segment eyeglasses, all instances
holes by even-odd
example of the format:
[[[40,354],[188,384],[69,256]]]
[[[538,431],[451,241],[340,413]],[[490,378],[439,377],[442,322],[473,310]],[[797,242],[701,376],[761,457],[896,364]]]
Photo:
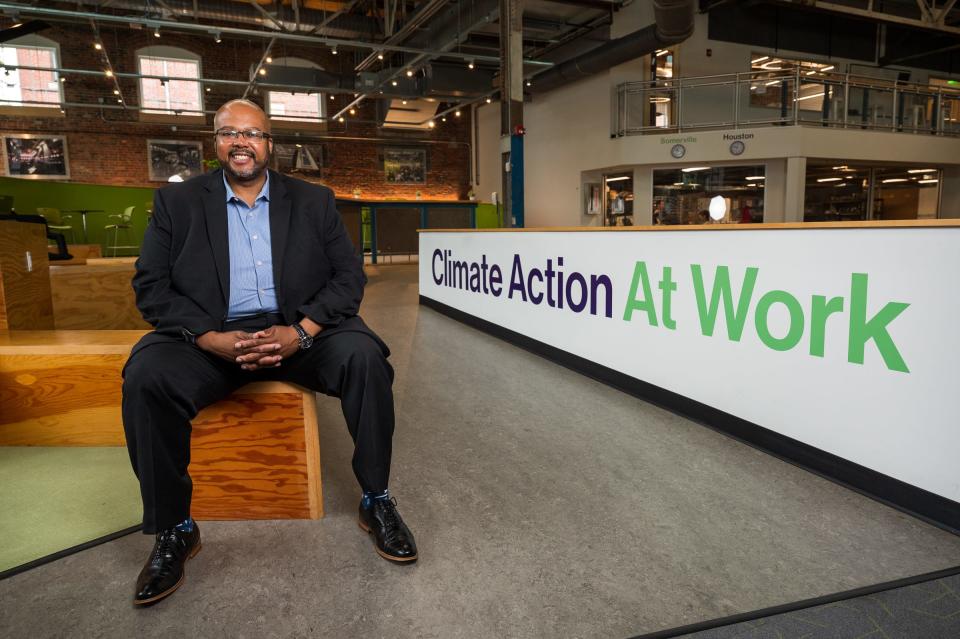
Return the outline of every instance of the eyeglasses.
[[[241,136],[248,141],[259,142],[271,138],[271,134],[255,129],[240,131],[229,129],[222,129],[215,132],[217,137],[220,141],[232,141],[236,140]]]

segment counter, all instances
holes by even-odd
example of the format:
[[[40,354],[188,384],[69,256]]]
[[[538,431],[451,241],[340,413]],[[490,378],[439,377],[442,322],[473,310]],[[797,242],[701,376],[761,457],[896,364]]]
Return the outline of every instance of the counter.
[[[419,234],[420,300],[424,304],[645,399],[658,403],[946,528],[960,531],[960,395],[957,391],[960,332],[955,323],[960,314],[960,220],[880,222],[533,229],[423,230]]]

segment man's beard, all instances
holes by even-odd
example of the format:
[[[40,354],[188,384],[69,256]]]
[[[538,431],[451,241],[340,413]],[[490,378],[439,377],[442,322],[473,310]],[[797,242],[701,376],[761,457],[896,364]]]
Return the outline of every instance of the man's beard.
[[[266,150],[262,161],[258,161],[252,151],[250,154],[254,161],[252,162],[250,166],[240,171],[234,170],[229,161],[234,152],[233,150],[228,154],[227,163],[222,163],[222,167],[227,174],[239,182],[252,182],[257,180],[263,173],[266,169],[269,162],[270,156],[269,150]]]

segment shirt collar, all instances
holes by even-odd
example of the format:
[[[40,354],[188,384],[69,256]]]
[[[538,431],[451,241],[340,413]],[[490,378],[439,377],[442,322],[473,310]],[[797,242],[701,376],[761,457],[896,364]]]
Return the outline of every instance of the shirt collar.
[[[269,175],[269,171],[265,171],[266,179],[260,191],[255,199],[255,203],[262,198],[269,202],[269,184],[270,180]],[[235,198],[240,199],[234,192],[226,178],[225,172],[223,175],[223,180],[226,191],[226,201],[229,202]]]

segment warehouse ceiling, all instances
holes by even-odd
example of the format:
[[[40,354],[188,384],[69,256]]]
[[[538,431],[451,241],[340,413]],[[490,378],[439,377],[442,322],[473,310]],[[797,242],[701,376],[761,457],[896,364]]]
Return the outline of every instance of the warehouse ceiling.
[[[860,59],[872,66],[887,67],[915,67],[960,75],[960,1],[949,0],[699,0],[699,10],[711,13],[710,37],[772,48],[813,53],[821,56]]]
[[[0,12],[29,26],[41,21],[53,24],[71,23],[82,29],[113,28],[153,29],[225,41],[242,40],[262,45],[264,57],[287,46],[315,47],[326,55],[336,51],[338,68],[317,72],[290,68],[261,79],[254,74],[251,83],[299,89],[309,86],[329,93],[356,94],[358,100],[377,98],[400,113],[402,99],[423,99],[450,109],[496,96],[500,64],[499,0],[77,0],[66,2],[35,0],[8,2],[0,0]],[[699,11],[710,14],[709,37],[777,49],[805,51],[819,55],[863,60],[867,65],[916,66],[960,74],[960,1],[944,0],[699,0]],[[526,0],[523,4],[523,41],[524,75],[529,78],[610,42],[610,27],[614,13],[631,0]]]
[[[484,99],[496,91],[499,62],[499,0],[100,0],[57,2],[35,0],[31,2],[0,2],[0,11],[19,20],[37,19],[52,23],[72,23],[87,29],[125,26],[191,34],[226,41],[239,38],[278,48],[285,44],[314,47],[338,54],[337,78],[325,77],[319,88],[330,92],[382,94],[386,97],[421,96]],[[529,0],[524,4],[523,25],[524,73],[527,77],[608,41],[612,15],[624,0]]]

